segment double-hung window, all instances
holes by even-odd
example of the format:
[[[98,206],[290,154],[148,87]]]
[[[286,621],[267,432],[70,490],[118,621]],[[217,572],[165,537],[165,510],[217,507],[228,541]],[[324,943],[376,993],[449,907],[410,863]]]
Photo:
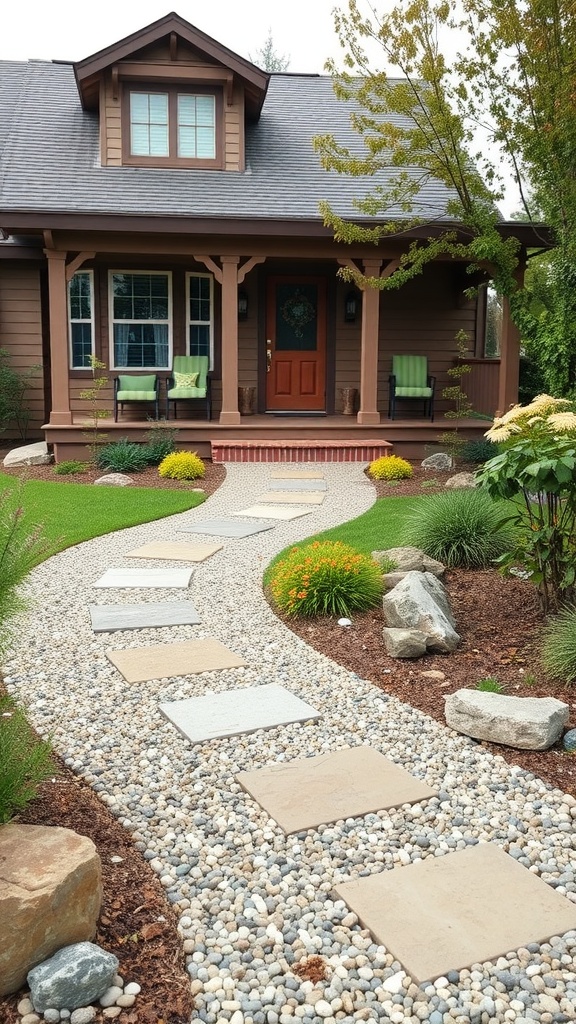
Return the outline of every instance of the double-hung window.
[[[115,272],[110,272],[109,292],[112,353],[111,364],[115,369],[128,368],[163,369],[171,366],[171,343],[172,321],[171,296],[171,274],[167,272]]]
[[[124,107],[129,125],[129,140],[124,152],[126,162],[175,166],[192,164],[205,167],[220,167],[219,124],[220,118],[218,96],[212,91],[183,91],[176,88],[167,88],[153,91],[130,90]]]
[[[209,356],[209,368],[213,370],[214,326],[213,278],[211,274],[199,273],[188,273],[187,278],[187,320],[188,354],[195,356]]]
[[[68,288],[69,344],[70,352],[70,365],[72,369],[83,369],[91,367],[91,359],[94,354],[94,299],[93,272],[89,270],[76,272],[69,283]]]

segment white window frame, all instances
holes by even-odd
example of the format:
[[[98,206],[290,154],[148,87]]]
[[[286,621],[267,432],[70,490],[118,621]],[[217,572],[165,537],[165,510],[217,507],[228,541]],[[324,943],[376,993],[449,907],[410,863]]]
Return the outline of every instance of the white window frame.
[[[126,374],[133,373],[139,373],[147,371],[156,371],[171,370],[173,357],[173,309],[172,286],[172,272],[141,269],[118,269],[108,271],[108,291],[110,368]],[[165,325],[166,320],[140,320],[136,319],[128,321],[114,319],[114,307],[113,276],[122,274],[131,275],[163,276],[168,278],[168,357],[167,366],[117,366],[115,361],[114,328],[115,324],[129,323],[150,325],[157,324]]]
[[[190,327],[195,326],[209,326],[209,370],[214,370],[214,278],[213,274],[205,272],[200,272],[190,271],[186,273],[186,352],[190,355]],[[210,322],[203,320],[192,320],[190,317],[190,282],[192,278],[204,278],[209,280],[210,284]]]
[[[94,296],[94,271],[90,269],[76,271],[69,283],[67,289],[68,338],[69,344],[69,368],[75,370],[91,370],[91,365],[75,366],[73,358],[72,325],[77,323],[90,324],[91,330],[91,358],[93,359],[95,355],[95,319]],[[72,318],[71,311],[71,286],[73,278],[82,274],[88,276],[90,283],[90,307],[91,315],[90,319],[82,318]]]

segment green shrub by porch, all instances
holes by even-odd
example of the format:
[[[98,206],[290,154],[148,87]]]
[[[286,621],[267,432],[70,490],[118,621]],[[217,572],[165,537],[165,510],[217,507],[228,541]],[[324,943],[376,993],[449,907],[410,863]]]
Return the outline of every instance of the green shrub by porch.
[[[371,558],[340,542],[316,541],[305,545],[292,548],[285,558],[275,563],[270,576],[270,587],[275,602],[280,609],[290,615],[305,616],[332,615],[348,615],[356,611],[363,611],[375,606],[379,602],[383,589],[382,569]]]
[[[422,499],[409,512],[405,522],[404,542],[422,549],[427,554],[448,566],[474,569],[488,566],[503,554],[511,543],[512,530],[501,526],[502,510],[486,493],[476,490],[464,489],[430,496]]]

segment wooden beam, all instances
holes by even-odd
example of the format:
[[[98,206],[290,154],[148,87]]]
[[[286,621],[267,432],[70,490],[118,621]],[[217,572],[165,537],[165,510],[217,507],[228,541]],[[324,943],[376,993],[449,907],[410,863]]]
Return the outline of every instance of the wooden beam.
[[[48,229],[44,229],[43,234],[44,245],[46,249],[51,250],[55,250],[55,245],[52,231]]]
[[[249,272],[257,265],[265,262],[266,258],[265,256],[253,256],[246,261],[238,270],[238,284],[242,284]]]
[[[50,424],[58,425],[72,423],[70,406],[69,387],[68,322],[67,287],[66,276],[66,262],[67,252],[50,249],[45,249],[48,267],[49,313],[51,383],[52,399],[52,408],[50,412]]]
[[[119,92],[119,72],[118,65],[114,65],[111,72],[112,90],[112,94],[114,101],[118,100]]]
[[[349,257],[341,257],[336,260],[340,266],[347,267],[357,274],[362,274],[362,271],[358,265],[355,260]]]
[[[222,356],[221,360],[222,370],[222,405],[219,420],[221,424],[238,425],[241,421],[238,405],[238,272],[239,256],[224,255],[220,257],[222,265]]]
[[[358,424],[375,425],[380,423],[380,416],[377,406],[379,331],[379,313],[380,289],[366,286],[363,290],[361,333],[360,386],[360,406],[357,418]],[[364,260],[364,277],[375,278],[380,276],[382,260]]]
[[[85,252],[79,252],[75,258],[71,262],[66,265],[66,279],[67,283],[71,281],[76,271],[88,260],[94,259],[96,254],[95,252],[83,251]]]
[[[176,31],[170,31],[170,61],[177,61],[178,37]]]
[[[388,279],[398,268],[400,265],[400,260],[391,260],[379,275],[382,280]]]
[[[223,277],[222,270],[214,261],[210,256],[204,255],[195,255],[193,260],[204,264],[213,274],[217,282],[221,284],[223,283]]]

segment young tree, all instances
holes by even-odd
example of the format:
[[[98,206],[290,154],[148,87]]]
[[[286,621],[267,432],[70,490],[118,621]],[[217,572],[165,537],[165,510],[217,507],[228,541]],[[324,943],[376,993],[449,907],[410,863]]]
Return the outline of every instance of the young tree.
[[[290,62],[289,56],[282,55],[276,51],[274,44],[271,27],[269,28],[267,37],[262,47],[253,54],[248,55],[250,60],[259,67],[268,72],[282,72],[288,69]]]
[[[576,62],[576,20],[573,16],[573,0],[521,0],[517,3],[501,3],[496,0],[409,0],[380,15],[372,8],[364,15],[362,0],[349,0],[347,12],[335,12],[335,26],[345,53],[343,74],[330,61],[337,96],[358,101],[351,121],[365,143],[362,154],[342,146],[330,135],[314,140],[325,167],[356,175],[370,175],[384,168],[392,169],[387,186],[356,202],[358,213],[378,218],[378,227],[349,224],[324,203],[323,216],[339,240],[375,242],[398,231],[400,217],[412,217],[412,223],[427,221],[418,197],[430,180],[445,184],[447,218],[461,223],[460,232],[441,225],[427,240],[414,242],[400,262],[398,270],[377,286],[397,287],[439,255],[450,255],[468,261],[470,269],[488,270],[499,293],[511,297],[512,313],[524,334],[542,330],[517,286],[518,245],[513,238],[503,238],[498,229],[497,202],[503,195],[502,166],[506,163],[519,189],[525,216],[548,243],[541,220],[551,228],[563,273],[576,265],[576,128],[574,82]],[[576,288],[563,288],[562,303],[547,342],[569,359],[576,350]],[[365,48],[377,44],[386,63],[399,71],[397,80],[374,68]],[[564,386],[576,385],[575,368],[564,373]],[[460,50],[449,60],[443,47]]]

